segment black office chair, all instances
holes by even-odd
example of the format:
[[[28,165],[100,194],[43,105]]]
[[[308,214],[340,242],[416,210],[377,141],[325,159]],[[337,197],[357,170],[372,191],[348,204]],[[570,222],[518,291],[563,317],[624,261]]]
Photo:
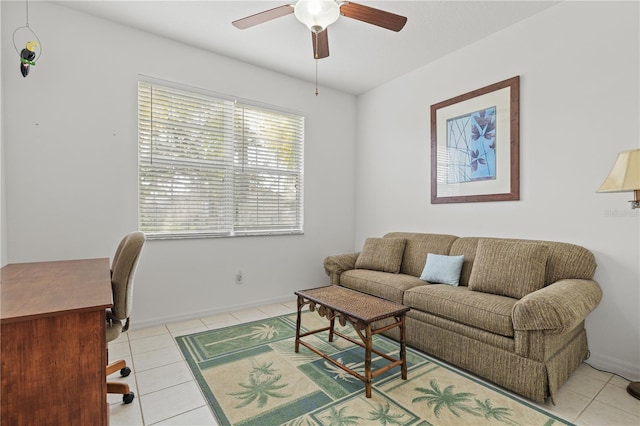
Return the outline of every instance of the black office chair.
[[[112,262],[111,273],[111,281],[113,296],[113,307],[106,312],[107,325],[106,336],[107,342],[114,340],[129,329],[132,301],[132,294],[135,271],[140,254],[146,238],[142,232],[132,232],[124,237],[117,248]],[[128,384],[117,382],[107,382],[107,393],[123,394],[123,402],[127,404],[133,401],[135,395],[130,390]],[[121,375],[125,377],[129,375],[131,371],[124,360],[119,360],[107,365],[106,370],[107,376],[119,370]]]

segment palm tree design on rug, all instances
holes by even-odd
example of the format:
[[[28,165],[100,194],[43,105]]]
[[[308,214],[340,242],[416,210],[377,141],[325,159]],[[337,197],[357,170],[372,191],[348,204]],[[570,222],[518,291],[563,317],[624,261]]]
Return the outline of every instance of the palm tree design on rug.
[[[332,407],[328,416],[323,417],[329,421],[329,426],[344,426],[357,425],[361,417],[357,416],[352,416],[346,415],[345,411],[348,407],[343,407],[338,410],[334,407]]]
[[[289,385],[286,383],[278,383],[282,378],[281,374],[276,374],[278,371],[272,368],[272,362],[267,362],[263,364],[259,364],[252,360],[253,366],[248,378],[249,384],[239,383],[237,384],[246,390],[228,393],[228,395],[236,397],[244,401],[234,408],[241,408],[247,406],[257,400],[258,408],[264,407],[270,398],[288,398],[292,394],[285,394],[277,391]]]
[[[206,347],[228,342],[234,340],[242,339],[247,337],[254,340],[266,340],[271,339],[278,334],[278,330],[272,325],[264,324],[259,325],[251,327],[251,332],[235,336],[231,338],[212,342],[208,343],[204,345]]]
[[[465,404],[474,394],[467,392],[463,392],[455,394],[453,392],[454,385],[447,386],[442,392],[437,382],[435,379],[430,381],[431,389],[420,387],[414,389],[426,395],[415,397],[411,403],[426,401],[430,408],[434,406],[433,411],[437,418],[444,407],[448,408],[450,412],[460,418],[459,410],[478,416],[476,412]]]
[[[329,375],[333,375],[334,379],[349,382],[356,380],[356,378],[350,374],[350,373],[327,361],[324,361],[324,365]],[[364,376],[364,366],[362,362],[351,362],[343,365],[349,368]],[[336,361],[343,364],[341,356]]]
[[[309,418],[306,414],[305,416],[300,417],[295,419],[290,422],[284,424],[281,426],[317,426],[317,423]]]
[[[395,414],[390,413],[390,406],[388,402],[383,406],[382,404],[378,404],[377,408],[373,411],[368,412],[372,416],[367,420],[378,421],[382,426],[391,425],[400,425],[405,422],[398,420],[405,416],[403,413]]]
[[[491,401],[488,399],[483,402],[475,397],[476,407],[471,407],[466,404],[475,394],[468,392],[453,393],[454,385],[449,385],[443,390],[440,389],[436,379],[430,381],[431,389],[420,387],[414,389],[424,395],[413,398],[412,403],[426,401],[429,407],[433,407],[434,414],[438,417],[445,406],[455,416],[459,417],[462,411],[477,417],[483,417],[488,421],[492,419],[512,425],[519,425],[508,417],[511,415],[511,409],[503,407],[493,407]]]
[[[476,410],[483,416],[488,420],[494,419],[498,421],[512,425],[520,425],[508,417],[510,417],[511,410],[507,408],[503,407],[493,407],[491,402],[488,398],[484,402],[477,399],[475,399],[477,405]]]

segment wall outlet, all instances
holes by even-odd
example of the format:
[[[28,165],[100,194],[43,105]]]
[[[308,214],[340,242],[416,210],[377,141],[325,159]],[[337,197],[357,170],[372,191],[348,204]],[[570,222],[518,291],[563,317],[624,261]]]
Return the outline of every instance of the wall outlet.
[[[238,271],[236,274],[235,279],[235,283],[238,285],[243,284],[243,275],[242,271]]]

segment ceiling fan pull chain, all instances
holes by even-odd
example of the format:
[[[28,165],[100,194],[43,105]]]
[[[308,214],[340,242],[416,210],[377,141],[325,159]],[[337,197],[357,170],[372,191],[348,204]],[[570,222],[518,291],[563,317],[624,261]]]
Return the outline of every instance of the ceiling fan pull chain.
[[[315,60],[316,69],[315,82],[316,86],[315,91],[315,95],[318,96],[318,86],[317,82],[318,78],[318,59]]]
[[[317,53],[314,54],[315,60],[315,86],[316,84],[315,91],[315,95],[318,96],[318,83],[317,85],[318,77],[318,59],[319,61],[318,54],[317,55],[318,49],[318,38],[319,40],[318,34],[316,34],[315,41],[315,47],[314,51]]]

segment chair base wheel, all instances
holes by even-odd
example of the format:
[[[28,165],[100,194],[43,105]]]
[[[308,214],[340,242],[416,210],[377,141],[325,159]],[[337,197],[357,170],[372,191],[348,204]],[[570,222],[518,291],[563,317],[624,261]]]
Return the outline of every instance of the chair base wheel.
[[[132,370],[128,367],[125,367],[120,370],[120,373],[122,377],[126,377],[130,375],[131,371]]]
[[[124,404],[128,404],[132,402],[133,401],[135,396],[133,392],[129,392],[129,393],[123,395],[123,400]]]

